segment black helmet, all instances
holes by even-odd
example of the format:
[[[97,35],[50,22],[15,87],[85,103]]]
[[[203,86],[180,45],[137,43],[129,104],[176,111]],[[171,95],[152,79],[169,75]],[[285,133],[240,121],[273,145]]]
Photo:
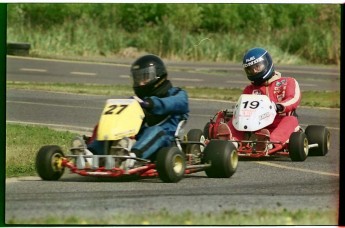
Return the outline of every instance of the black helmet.
[[[266,81],[270,79],[274,74],[274,68],[272,59],[270,55],[265,49],[261,48],[253,48],[246,52],[246,53],[243,58],[243,67],[246,73],[248,79],[257,85],[261,84]]]
[[[133,80],[133,84],[134,92],[141,98],[149,96],[155,95],[155,92],[162,84],[167,78],[167,71],[165,65],[161,59],[155,55],[149,54],[141,57],[136,60],[131,66],[131,75]]]

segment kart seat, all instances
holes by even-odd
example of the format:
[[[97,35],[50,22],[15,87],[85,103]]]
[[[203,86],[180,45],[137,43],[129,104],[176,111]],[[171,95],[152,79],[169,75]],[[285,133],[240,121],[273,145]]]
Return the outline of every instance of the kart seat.
[[[258,151],[265,151],[268,144],[267,142],[270,140],[270,132],[266,129],[262,129],[252,134],[252,136],[250,138],[251,141],[259,141],[255,143],[257,144],[256,145],[255,150]]]
[[[183,134],[183,130],[185,125],[186,125],[187,121],[187,119],[182,119],[178,124],[177,128],[175,132],[175,138],[177,138],[181,135]]]
[[[232,136],[231,131],[229,127],[226,123],[222,123],[218,126],[217,133],[217,138],[223,140],[231,140]]]

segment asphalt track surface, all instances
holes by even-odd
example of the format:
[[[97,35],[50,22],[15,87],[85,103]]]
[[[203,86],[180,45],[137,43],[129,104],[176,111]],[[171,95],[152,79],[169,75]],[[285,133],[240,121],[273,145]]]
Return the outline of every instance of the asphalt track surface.
[[[131,81],[129,77],[129,70],[130,64],[134,60],[110,59],[100,59],[108,62],[97,63],[86,61],[76,61],[54,60],[27,58],[8,56],[7,61],[7,80],[16,81],[56,82],[75,83],[115,84],[124,84],[128,85]],[[177,86],[214,87],[221,88],[244,88],[248,81],[240,64],[195,63],[166,61],[167,68],[169,73],[169,79]],[[275,68],[285,76],[290,76],[295,77],[298,81],[302,91],[309,90],[313,90],[317,91],[324,90],[340,90],[340,71],[339,67],[282,66],[278,65]]]
[[[298,111],[302,128],[312,124],[319,124],[327,126],[331,132],[331,149],[325,157],[309,157],[303,162],[293,162],[286,157],[255,160],[247,160],[241,159],[236,173],[230,179],[219,179],[207,178],[204,172],[188,175],[181,181],[175,184],[163,183],[157,178],[129,180],[100,179],[69,174],[68,169],[59,181],[43,181],[36,177],[28,177],[6,180],[5,207],[5,217],[6,221],[12,218],[23,219],[51,217],[57,218],[75,216],[82,218],[108,218],[115,214],[132,213],[136,214],[164,210],[174,213],[189,211],[197,213],[206,212],[216,212],[235,209],[242,212],[250,212],[257,209],[279,210],[285,208],[290,210],[307,209],[332,209],[337,210],[339,202],[339,137],[340,115],[339,109],[317,109],[300,107]],[[105,100],[111,97],[17,90],[6,91],[6,112],[7,122],[18,122],[50,126],[56,128],[75,130],[86,134],[90,132],[93,125],[97,122]],[[108,63],[104,64],[41,60],[37,59],[8,58],[7,69],[7,80],[77,82],[114,83],[110,72],[121,72],[128,77],[128,65],[124,63]],[[226,102],[190,99],[191,114],[186,129],[201,128],[218,109],[231,108],[233,104]],[[174,68],[172,81],[176,84],[198,83],[181,79],[186,78],[202,79],[196,77],[198,69],[206,66],[170,63]],[[339,90],[339,75],[335,76],[336,69],[322,68],[326,71],[308,84],[316,84],[303,89],[312,88],[316,90],[322,86],[335,90]],[[224,86],[224,75],[213,74],[212,80],[206,85]],[[312,72],[321,72],[320,68],[305,68]],[[118,79],[128,83],[129,79],[124,76]],[[222,72],[217,64],[214,72]],[[90,68],[98,72],[92,77]],[[213,72],[211,64],[206,71]],[[336,225],[338,215],[334,214],[334,220]],[[285,68],[293,73],[295,68]],[[301,81],[301,88],[308,83]],[[205,80],[211,76],[206,73]],[[178,75],[182,72],[186,77]],[[236,69],[231,74],[236,75]],[[244,80],[242,75],[238,80]],[[319,80],[325,83],[318,84]]]

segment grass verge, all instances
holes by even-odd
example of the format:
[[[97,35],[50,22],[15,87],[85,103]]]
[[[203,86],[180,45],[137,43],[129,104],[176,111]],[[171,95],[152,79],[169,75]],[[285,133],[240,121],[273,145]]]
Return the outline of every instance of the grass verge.
[[[258,210],[251,212],[240,212],[234,209],[235,210],[227,210],[219,212],[198,213],[196,214],[189,211],[177,214],[170,213],[166,210],[162,210],[161,212],[154,212],[142,214],[137,214],[133,215],[129,214],[114,215],[113,217],[107,219],[81,218],[72,217],[64,218],[49,217],[49,218],[24,221],[23,220],[11,219],[7,224],[68,224],[73,225],[77,224],[90,225],[155,225],[228,225],[287,225],[291,226],[298,225],[337,225],[337,215],[336,211],[328,210],[301,210],[291,211],[283,209],[272,211],[264,209]]]
[[[129,96],[133,95],[132,87],[128,85],[109,85],[89,84],[67,83],[35,83],[29,82],[7,81],[7,88],[12,89],[18,89],[37,90],[69,93],[84,94],[91,94],[115,96]],[[187,91],[190,98],[211,99],[224,100],[236,102],[242,91],[242,89],[233,88],[233,89],[203,87],[202,87],[181,87]],[[340,91],[304,91],[302,95],[301,106],[317,107],[340,108]]]

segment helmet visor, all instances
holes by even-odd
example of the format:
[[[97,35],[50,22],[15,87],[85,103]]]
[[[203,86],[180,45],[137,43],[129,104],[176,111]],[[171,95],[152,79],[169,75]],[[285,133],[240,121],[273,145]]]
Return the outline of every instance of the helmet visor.
[[[132,69],[131,73],[132,73],[133,82],[133,86],[135,87],[142,86],[147,84],[152,80],[156,78],[156,71],[155,66],[149,66],[149,67],[141,69]]]
[[[251,62],[244,64],[244,69],[248,77],[249,76],[253,76],[263,72],[267,69],[268,65],[268,61],[267,61],[266,57],[261,57]]]

